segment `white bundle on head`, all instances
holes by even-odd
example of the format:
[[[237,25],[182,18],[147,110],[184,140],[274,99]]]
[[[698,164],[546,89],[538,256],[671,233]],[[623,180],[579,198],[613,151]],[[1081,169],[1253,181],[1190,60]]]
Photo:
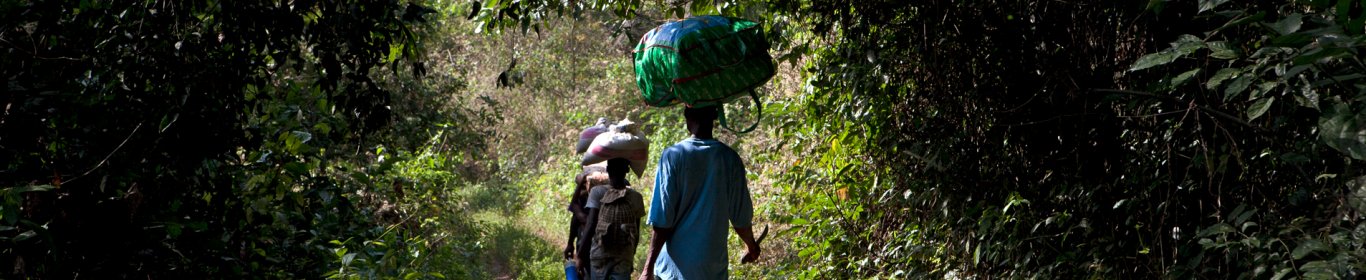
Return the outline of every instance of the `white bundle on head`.
[[[597,136],[592,142],[582,160],[582,165],[590,165],[616,158],[623,158],[630,161],[632,169],[638,177],[642,176],[647,163],[649,151],[649,142],[640,131],[639,125],[629,120],[624,120],[610,127],[608,131]]]

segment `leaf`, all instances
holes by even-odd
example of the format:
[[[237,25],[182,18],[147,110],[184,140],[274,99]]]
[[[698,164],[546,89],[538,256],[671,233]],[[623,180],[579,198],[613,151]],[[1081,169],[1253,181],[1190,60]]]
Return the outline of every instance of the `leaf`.
[[[1304,53],[1294,58],[1292,61],[1294,65],[1303,65],[1326,62],[1335,58],[1344,57],[1348,55],[1348,50],[1343,48],[1331,48],[1329,49],[1314,49]]]
[[[1248,100],[1250,100],[1262,97],[1265,93],[1269,92],[1279,86],[1279,83],[1273,81],[1264,82],[1259,84],[1253,89],[1252,94],[1250,94]]]
[[[1278,271],[1275,275],[1270,278],[1272,280],[1278,280],[1283,279],[1292,272],[1293,272],[1293,268],[1286,267],[1288,268],[1279,269]]]
[[[0,215],[3,215],[3,221],[5,225],[13,225],[18,223],[18,209],[13,207],[6,207],[0,210]]]
[[[1351,111],[1347,103],[1337,102],[1330,106],[1323,106],[1324,112],[1319,121],[1319,132],[1320,140],[1334,149],[1358,160],[1366,160],[1366,137],[1359,137],[1366,133],[1366,112],[1359,113]]]
[[[303,131],[291,131],[291,135],[301,143],[305,143],[309,142],[312,138],[312,136],[310,133]]]
[[[1135,71],[1168,64],[1197,50],[1205,47],[1200,38],[1188,34],[1184,34],[1176,41],[1172,43],[1170,48],[1159,52],[1146,55],[1138,59],[1128,71]]]
[[[1250,75],[1242,75],[1229,84],[1225,91],[1224,90],[1225,95],[1224,100],[1230,100],[1234,97],[1246,91],[1249,86],[1254,82],[1254,77]]]
[[[1225,223],[1218,223],[1202,230],[1197,236],[1204,237],[1214,235],[1231,233],[1236,231],[1235,228]]]
[[[166,225],[167,234],[168,234],[170,238],[176,238],[181,234],[182,230],[182,225],[175,223],[170,223]]]
[[[16,236],[13,240],[13,241],[18,242],[26,240],[31,238],[37,235],[36,231],[30,230],[22,233]]]
[[[1199,9],[1198,13],[1202,13],[1206,11],[1212,10],[1218,6],[1227,2],[1229,0],[1200,0],[1199,5]]]
[[[348,266],[355,258],[357,254],[358,253],[347,253],[349,254],[345,254],[342,258],[342,265],[344,266]]]
[[[400,44],[392,44],[389,49],[389,53],[385,59],[385,63],[392,63],[402,56],[404,49],[404,45]]]
[[[1185,72],[1180,74],[1171,80],[1170,84],[1171,88],[1175,88],[1187,82],[1201,71],[1201,68],[1197,68]]]
[[[1313,40],[1312,36],[1308,34],[1298,33],[1280,36],[1279,36],[1271,40],[1271,46],[1298,48],[1305,46]]]
[[[1255,213],[1260,211],[1257,209],[1247,209],[1249,210],[1238,212],[1240,211],[1235,211],[1236,216],[1233,217],[1233,224],[1242,224],[1248,221]],[[1245,205],[1240,205],[1241,208]]]
[[[1221,59],[1229,60],[1238,58],[1239,54],[1237,50],[1229,46],[1228,42],[1222,41],[1217,41],[1213,42],[1210,42],[1206,44],[1211,51],[1210,56],[1214,58]]]
[[[1268,109],[1272,108],[1272,102],[1276,102],[1276,97],[1270,97],[1262,98],[1256,102],[1254,102],[1253,107],[1247,108],[1247,120],[1251,121],[1257,119],[1257,117],[1264,115]]]
[[[53,185],[45,184],[41,185],[33,185],[22,188],[18,193],[33,192],[49,191],[55,188]]]
[[[1128,71],[1135,71],[1150,68],[1156,66],[1163,65],[1174,61],[1180,57],[1174,53],[1165,51],[1146,55],[1138,59],[1135,63]]]
[[[1226,80],[1237,76],[1241,73],[1242,69],[1238,68],[1223,68],[1216,72],[1205,84],[1206,88],[1211,90],[1215,89],[1219,86]]]
[[[1312,253],[1316,251],[1322,250],[1326,248],[1320,241],[1316,240],[1306,240],[1303,242],[1293,250],[1292,255],[1293,259],[1297,260],[1302,259]]]
[[[1296,32],[1301,28],[1303,21],[1303,15],[1298,13],[1294,13],[1276,22],[1269,25],[1268,27],[1282,35],[1287,35]]]

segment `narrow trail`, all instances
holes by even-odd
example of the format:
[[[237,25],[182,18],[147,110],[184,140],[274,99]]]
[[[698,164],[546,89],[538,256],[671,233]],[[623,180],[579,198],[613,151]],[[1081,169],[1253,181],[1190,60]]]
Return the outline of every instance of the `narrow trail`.
[[[567,216],[555,212],[552,203],[559,198],[546,196],[555,194],[550,190],[535,190],[513,183],[494,183],[468,188],[463,195],[470,201],[474,220],[481,224],[484,229],[478,267],[488,279],[555,279],[562,270],[560,252],[565,241],[559,229],[564,227]]]

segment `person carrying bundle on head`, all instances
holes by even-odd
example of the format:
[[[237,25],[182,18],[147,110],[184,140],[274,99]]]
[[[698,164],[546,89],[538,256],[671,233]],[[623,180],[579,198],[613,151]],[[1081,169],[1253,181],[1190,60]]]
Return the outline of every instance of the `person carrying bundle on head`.
[[[637,125],[629,121],[623,121],[595,138],[583,161],[586,166],[606,160],[607,184],[592,186],[585,205],[588,218],[579,238],[579,252],[576,256],[579,270],[588,279],[601,279],[624,280],[629,279],[634,268],[634,256],[639,239],[639,232],[645,212],[643,195],[631,188],[626,176],[633,168],[637,176],[641,175],[647,159],[649,143],[641,136]]]
[[[576,241],[580,234],[583,225],[587,223],[588,215],[587,210],[585,207],[591,187],[595,186],[608,184],[608,182],[605,165],[601,164],[585,166],[584,171],[575,176],[575,188],[572,193],[570,202],[567,207],[567,211],[571,212],[571,217],[567,241],[563,253],[566,260],[573,260],[575,255]]]
[[[746,254],[741,258],[742,263],[754,262],[760,255],[759,243],[754,237],[752,229],[753,208],[744,165],[736,151],[713,137],[713,124],[717,118],[717,107],[694,108],[690,107],[683,110],[686,126],[693,136],[669,147],[661,155],[658,163],[648,220],[653,232],[640,280],[665,279],[728,279],[727,229],[732,227],[746,248]]]

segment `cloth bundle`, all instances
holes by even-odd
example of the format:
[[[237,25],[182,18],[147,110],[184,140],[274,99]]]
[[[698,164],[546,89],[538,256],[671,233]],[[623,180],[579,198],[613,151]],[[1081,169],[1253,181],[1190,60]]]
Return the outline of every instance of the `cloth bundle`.
[[[599,118],[595,125],[585,128],[580,134],[579,139],[576,145],[576,153],[581,154],[585,153],[594,139],[602,133],[608,131],[607,118]]]
[[[615,158],[623,158],[630,161],[631,168],[638,177],[642,176],[647,164],[650,143],[643,135],[640,130],[639,125],[629,120],[623,120],[618,123],[609,127],[607,131],[598,135],[591,143],[582,159],[582,165],[592,165]]]

